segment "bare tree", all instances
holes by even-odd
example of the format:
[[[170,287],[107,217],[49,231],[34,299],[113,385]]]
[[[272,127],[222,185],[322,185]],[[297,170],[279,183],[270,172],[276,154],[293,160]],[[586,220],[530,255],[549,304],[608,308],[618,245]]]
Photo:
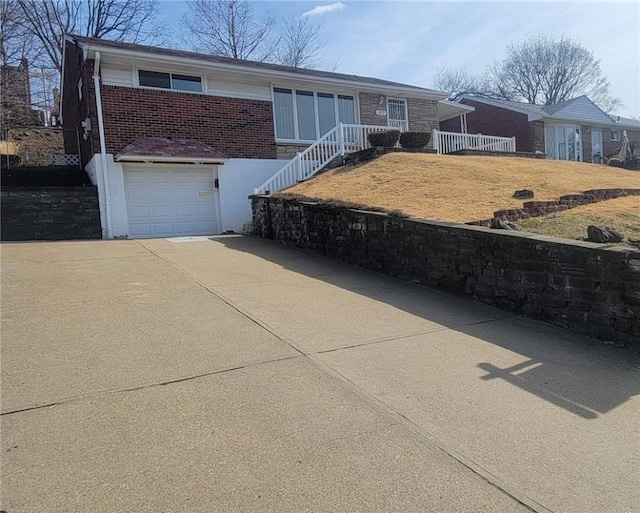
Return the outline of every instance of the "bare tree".
[[[454,100],[464,95],[470,95],[504,99],[510,99],[507,94],[494,91],[488,81],[487,76],[474,76],[468,73],[465,69],[461,68],[456,69],[443,67],[436,72],[434,79],[434,87],[439,90],[450,93],[449,99]]]
[[[571,39],[564,36],[558,39],[540,35],[509,46],[504,60],[491,66],[489,74],[494,92],[531,103],[551,105],[582,95],[586,95],[604,110],[609,111],[622,107],[622,100],[610,96],[610,83],[602,73],[599,60],[595,59],[593,53]]]
[[[277,63],[294,67],[313,67],[318,65],[321,57],[320,52],[327,42],[320,40],[320,34],[322,29],[322,25],[312,21],[307,17],[290,17],[285,20],[281,40],[276,55]]]
[[[189,13],[185,15],[181,21],[184,32],[183,37],[186,43],[195,50],[202,51],[221,56],[258,61],[266,61],[272,58],[279,39],[276,35],[276,19],[269,15],[260,18],[256,17],[250,4],[245,0],[195,0],[188,2]]]
[[[33,52],[33,41],[29,34],[25,29],[21,13],[21,8],[16,0],[5,0],[0,2],[0,63],[5,66],[8,65],[16,65],[20,63],[25,59],[29,59]]]
[[[63,34],[73,34],[139,43],[150,43],[161,44],[166,42],[166,29],[157,19],[158,8],[156,0],[17,0],[21,15],[23,28],[36,40],[42,57],[42,67],[48,65],[60,71],[62,63]]]

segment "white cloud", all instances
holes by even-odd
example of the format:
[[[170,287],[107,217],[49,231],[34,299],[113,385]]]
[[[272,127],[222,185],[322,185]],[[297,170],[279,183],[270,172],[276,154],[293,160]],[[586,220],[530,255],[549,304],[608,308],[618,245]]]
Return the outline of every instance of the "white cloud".
[[[335,3],[324,5],[319,5],[310,10],[305,12],[301,15],[302,17],[319,16],[329,13],[342,10],[346,8],[345,4],[341,2],[335,2]]]

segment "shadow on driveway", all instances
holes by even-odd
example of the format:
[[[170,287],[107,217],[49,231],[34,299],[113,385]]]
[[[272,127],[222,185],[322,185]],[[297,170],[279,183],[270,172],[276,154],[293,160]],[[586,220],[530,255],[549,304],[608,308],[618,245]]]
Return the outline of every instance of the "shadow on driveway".
[[[479,378],[483,381],[500,379],[585,419],[593,419],[612,410],[640,393],[640,356],[597,340],[557,327],[495,309],[494,320],[456,325],[455,308],[491,308],[486,305],[423,286],[397,280],[399,286],[406,286],[412,290],[412,294],[392,294],[374,287],[361,287],[344,273],[312,274],[302,258],[291,258],[291,252],[310,259],[322,259],[335,268],[336,261],[301,249],[279,245],[275,242],[250,238],[230,237],[213,239],[231,250],[247,253],[276,264],[288,270],[387,304],[408,313],[436,323],[463,334],[480,339],[527,358],[524,362],[503,368],[491,362],[481,362],[476,366],[487,373]],[[346,269],[352,268],[384,279],[393,280],[387,276],[358,268],[343,263]],[[275,250],[274,245],[278,248],[285,248],[289,251]]]

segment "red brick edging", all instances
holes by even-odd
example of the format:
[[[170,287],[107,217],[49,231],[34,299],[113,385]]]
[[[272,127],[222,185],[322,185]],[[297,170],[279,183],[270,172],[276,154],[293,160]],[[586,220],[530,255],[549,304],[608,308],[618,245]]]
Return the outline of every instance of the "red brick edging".
[[[465,223],[469,225],[490,226],[494,219],[500,219],[512,222],[533,217],[537,217],[574,208],[578,206],[594,203],[616,198],[636,195],[640,196],[640,189],[593,189],[581,193],[562,196],[558,200],[548,201],[531,201],[523,202],[523,209],[512,209],[496,211],[493,218],[469,222]]]

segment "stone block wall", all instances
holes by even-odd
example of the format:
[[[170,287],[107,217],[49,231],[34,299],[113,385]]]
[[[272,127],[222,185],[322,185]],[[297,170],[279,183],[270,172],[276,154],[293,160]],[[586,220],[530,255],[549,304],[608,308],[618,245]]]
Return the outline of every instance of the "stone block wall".
[[[269,238],[398,278],[471,296],[477,300],[612,342],[640,353],[640,250],[558,239],[517,232],[494,231],[487,228],[453,223],[391,217],[385,213],[368,212],[266,196],[256,196],[252,198],[254,235]]]
[[[1,193],[1,239],[5,241],[50,240],[101,239],[101,229],[98,197],[96,187],[11,187],[3,186]]]
[[[282,143],[276,143],[276,159],[291,159],[295,157],[297,153],[305,150],[310,144],[283,143]]]

